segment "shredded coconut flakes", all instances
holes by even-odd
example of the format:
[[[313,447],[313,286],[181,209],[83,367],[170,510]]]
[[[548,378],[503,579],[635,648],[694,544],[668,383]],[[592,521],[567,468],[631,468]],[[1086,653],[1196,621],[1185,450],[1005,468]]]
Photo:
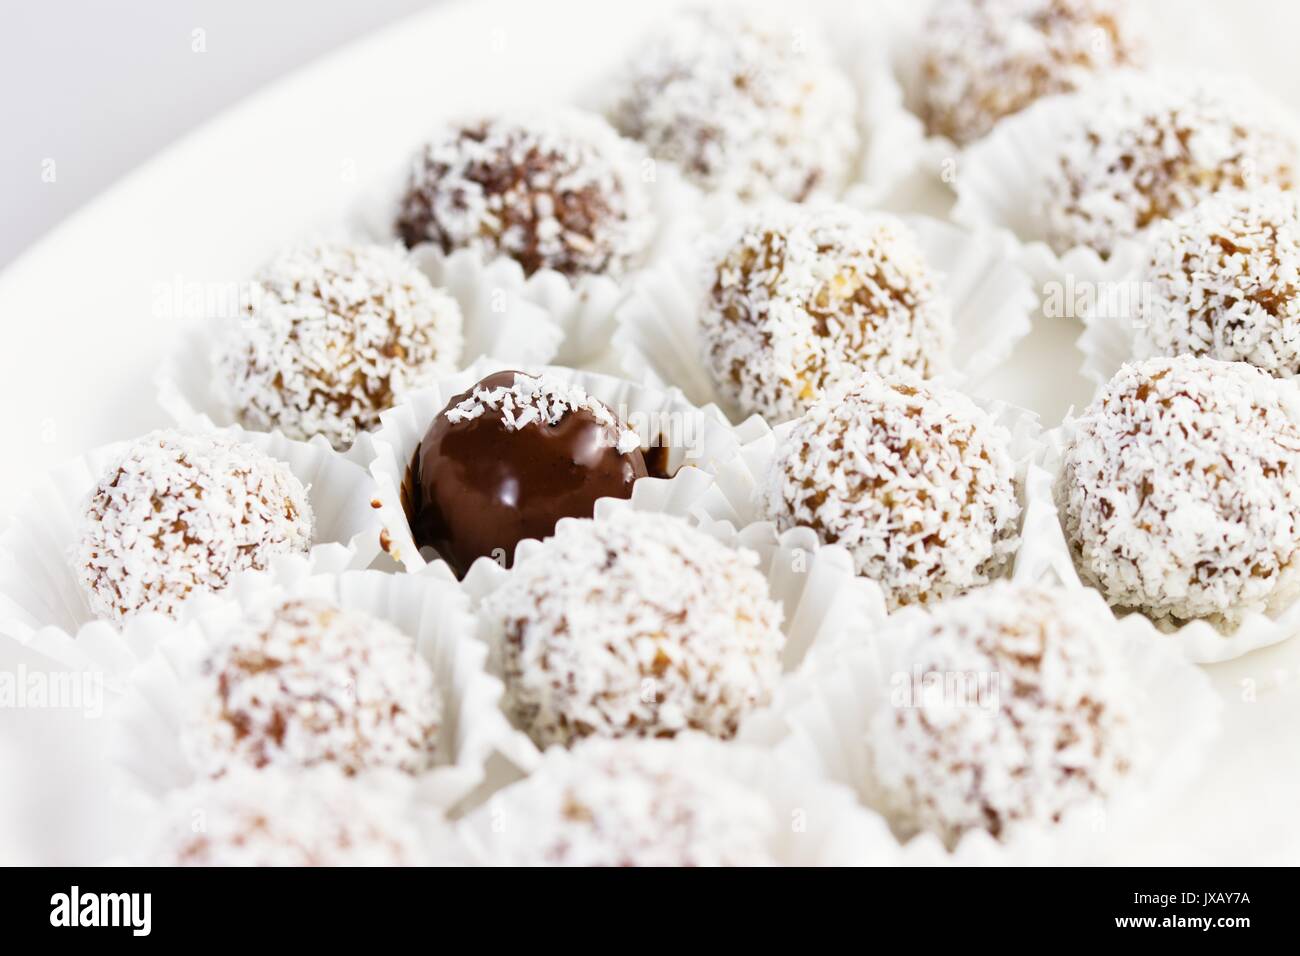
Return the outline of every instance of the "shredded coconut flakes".
[[[965,145],[987,134],[1001,118],[1017,113],[1045,96],[1076,91],[1099,75],[1121,67],[1142,65],[1145,55],[1128,0],[943,0],[932,12],[923,30],[923,112],[929,131]]]
[[[1060,104],[1077,117],[1078,125],[1060,144],[1059,155],[1045,180],[1043,204],[1050,244],[1060,253],[1082,244],[1108,256],[1118,240],[1139,235],[1153,223],[1179,213],[1220,190],[1273,185],[1289,189],[1294,180],[1298,144],[1293,124],[1283,108],[1246,80],[1220,77],[1122,73]]]
[[[1065,528],[1082,576],[1117,607],[1142,611],[1166,628],[1200,617],[1229,630],[1249,611],[1266,611],[1296,598],[1294,562],[1300,534],[1300,430],[1289,386],[1246,364],[1185,356],[1151,359],[1124,366],[1075,423],[1075,438],[1066,451],[1058,494]]]
[[[413,640],[386,622],[318,600],[293,600],[243,621],[224,635],[203,661],[190,695],[196,706],[184,736],[185,747],[199,773],[216,777],[236,766],[301,768],[330,762],[350,775],[379,767],[417,775],[434,765],[442,707],[430,667],[418,654]]]
[[[138,854],[139,863],[150,866],[408,866],[428,864],[426,845],[412,813],[409,789],[378,774],[359,779],[346,777],[336,768],[325,766],[299,772],[237,768],[218,780],[206,780],[168,795],[153,833]]]
[[[959,392],[914,382],[888,381],[868,372],[853,388],[820,401],[795,423],[777,449],[760,496],[765,513],[782,531],[795,526],[810,526],[824,543],[841,545],[851,552],[858,573],[879,583],[891,606],[940,601],[985,583],[1002,572],[1020,542],[1017,528],[1020,511],[1015,467],[1009,455],[1010,434]]]
[[[1136,350],[1140,356],[1193,354],[1229,361],[1244,361],[1283,379],[1300,375],[1300,203],[1294,194],[1264,188],[1255,192],[1225,193],[1208,200],[1154,230],[1144,277],[1146,294],[1139,300]]]
[[[483,613],[499,633],[497,652],[505,678],[507,708],[540,747],[588,736],[669,736],[690,729],[730,738],[745,714],[768,702],[781,673],[781,606],[771,599],[753,552],[730,549],[678,517],[623,509],[605,519],[565,521],[541,547],[513,569],[505,583],[485,602]]]
[[[258,276],[247,315],[230,327],[221,348],[219,386],[244,427],[265,431],[276,429],[299,441],[323,434],[335,449],[346,450],[357,433],[377,426],[380,413],[395,404],[406,391],[432,382],[458,368],[462,347],[462,316],[456,301],[436,287],[397,249],[369,245],[311,244],[289,250],[267,265]]]
[[[708,278],[711,286],[701,319],[706,361],[722,392],[746,414],[758,413],[775,423],[801,414],[825,393],[858,377],[865,368],[885,375],[914,373],[929,378],[946,371],[952,312],[911,232],[897,218],[882,214],[864,215],[846,206],[807,207],[773,203],[747,220],[723,246]]]
[[[1023,824],[1051,826],[1070,810],[1110,796],[1124,780],[1139,756],[1133,708],[1136,692],[1113,645],[1112,622],[1105,612],[1063,589],[998,583],[934,609],[917,633],[909,636],[897,676],[911,682],[909,700],[884,697],[864,736],[872,787],[882,810],[903,839],[928,830],[952,848],[966,831],[982,829],[1004,840]]]
[[[653,156],[673,162],[703,188],[751,200],[773,195],[801,201],[817,190],[837,191],[847,178],[858,148],[853,88],[834,66],[822,42],[802,24],[730,5],[696,8],[676,14],[643,44],[629,65],[610,117],[622,133],[643,143]]]
[[[508,116],[468,123],[440,130],[415,157],[396,226],[408,247],[429,240],[447,253],[466,247],[506,255],[518,261],[528,275],[546,267],[572,278],[587,274],[621,275],[644,258],[656,227],[640,147],[619,137],[600,117],[573,112],[557,112],[534,117]]]
[[[779,823],[769,802],[742,785],[701,765],[682,760],[671,742],[647,740],[591,740],[570,752],[552,752],[538,772],[499,794],[490,805],[500,825],[501,863],[517,866],[767,866],[777,864],[768,847]]]
[[[620,454],[627,454],[641,447],[640,439],[634,431],[622,426],[609,408],[576,384],[545,376],[538,377],[517,373],[511,388],[476,386],[469,397],[443,412],[450,423],[455,424],[475,419],[490,411],[497,413],[509,431],[519,430],[539,420],[547,425],[556,425],[569,413],[580,410],[590,413],[598,422],[617,434],[616,447]]]
[[[219,435],[193,435],[175,431],[156,431],[134,442],[105,473],[88,497],[74,557],[78,580],[95,616],[119,622],[146,610],[174,616],[181,602],[194,590],[220,591],[237,571],[265,568],[273,554],[307,553],[312,543],[313,515],[306,490],[287,466],[246,445]]]

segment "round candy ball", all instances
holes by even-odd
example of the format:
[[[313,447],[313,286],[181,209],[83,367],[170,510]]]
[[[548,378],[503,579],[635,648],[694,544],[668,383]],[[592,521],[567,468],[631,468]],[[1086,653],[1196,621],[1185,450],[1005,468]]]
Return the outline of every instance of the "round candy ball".
[[[599,519],[566,522],[521,563],[483,604],[483,616],[491,624],[507,690],[506,705],[518,725],[540,746],[567,745],[583,737],[667,737],[690,729],[725,738],[733,736],[743,716],[769,701],[782,671],[781,606],[772,600],[752,552],[731,549],[679,517],[624,508]]]
[[[308,552],[313,538],[313,513],[304,487],[288,466],[247,445],[219,434],[201,435],[159,430],[132,442],[103,473],[86,499],[75,554],[75,571],[88,605],[97,617],[120,622],[146,610],[171,615],[192,591],[221,591],[237,571],[265,569],[274,555]]]

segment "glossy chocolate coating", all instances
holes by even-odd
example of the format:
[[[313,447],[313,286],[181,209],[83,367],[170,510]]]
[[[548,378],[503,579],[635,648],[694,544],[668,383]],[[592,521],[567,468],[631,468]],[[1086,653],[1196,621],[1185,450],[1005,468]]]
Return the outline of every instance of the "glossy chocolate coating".
[[[443,410],[430,425],[411,462],[405,505],[417,546],[434,548],[460,577],[482,555],[512,563],[515,546],[521,539],[549,537],[560,517],[591,517],[595,500],[602,497],[630,497],[634,481],[648,474],[640,449],[622,455],[617,449],[617,432],[584,409],[569,412],[553,426],[537,420],[517,431],[508,429],[499,413],[490,410],[473,419],[452,423]],[[480,388],[512,387],[516,371],[502,371],[486,377],[472,389],[451,399],[447,408],[454,407]]]

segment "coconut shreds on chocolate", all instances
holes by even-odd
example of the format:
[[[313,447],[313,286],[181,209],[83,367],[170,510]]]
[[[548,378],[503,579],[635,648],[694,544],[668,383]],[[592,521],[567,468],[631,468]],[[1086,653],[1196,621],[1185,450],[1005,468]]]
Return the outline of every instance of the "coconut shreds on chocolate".
[[[398,216],[397,230],[408,246],[431,241],[447,253],[467,247],[516,259],[527,275],[546,268],[573,278],[591,273],[617,277],[637,264],[646,252],[655,230],[643,150],[635,144],[620,138],[602,118],[570,110],[531,116],[512,115],[472,121],[440,129],[415,157]]]
[[[475,388],[471,396],[443,413],[454,425],[490,413],[497,414],[509,430],[519,430],[538,420],[554,426],[571,412],[581,409],[588,412],[616,436],[616,449],[624,455],[640,447],[640,439],[634,431],[622,426],[611,410],[576,384],[545,376],[534,376],[518,373],[511,388]]]
[[[1300,375],[1300,202],[1293,193],[1263,189],[1251,192],[1224,193],[1202,203],[1154,230],[1143,278],[1145,294],[1138,300],[1136,352],[1139,356],[1193,354],[1229,361],[1244,361],[1283,379]]]
[[[985,583],[1003,571],[1018,544],[1019,505],[1015,465],[1009,455],[1010,434],[961,393],[915,381],[891,381],[866,372],[852,388],[829,395],[797,420],[778,446],[760,494],[764,513],[781,531],[798,526],[810,526],[824,543],[842,545],[852,554],[857,572],[879,583],[891,607],[940,601]]]
[[[733,736],[743,715],[769,700],[781,672],[781,606],[771,599],[753,552],[728,548],[679,517],[624,509],[599,520],[562,521],[553,536],[510,571],[508,579],[485,602],[483,612],[498,634],[496,651],[505,677],[507,709],[538,745],[567,744],[586,736],[669,736],[692,728],[719,737]]]
[[[135,854],[133,862],[149,866],[411,866],[428,864],[426,845],[412,811],[408,784],[380,773],[352,779],[334,767],[322,766],[297,772],[233,768],[219,779],[202,781],[169,794],[148,838]]]
[[[1118,608],[1142,611],[1163,628],[1201,617],[1228,631],[1251,611],[1267,612],[1291,602],[1297,595],[1295,560],[1300,534],[1300,430],[1292,387],[1249,365],[1185,356],[1152,358],[1124,366],[1072,426],[1074,436],[1066,450],[1057,494],[1067,535],[1082,577]]]
[[[430,769],[435,760],[442,705],[430,666],[420,657],[412,639],[384,621],[316,599],[298,599],[249,617],[222,635],[203,661],[189,695],[196,705],[184,731],[184,747],[198,773],[216,777],[236,766],[301,768],[329,762],[350,775],[379,767],[414,774]]]
[[[952,313],[912,233],[898,218],[883,214],[865,215],[845,206],[808,207],[774,203],[748,218],[723,245],[707,279],[711,284],[701,318],[706,361],[721,391],[745,414],[757,413],[776,423],[802,413],[828,391],[855,379],[865,368],[882,374],[913,373],[929,378],[947,369]]]
[[[462,316],[456,301],[430,283],[399,248],[360,244],[314,243],[287,250],[259,272],[246,316],[229,327],[220,354],[218,388],[245,427],[266,431],[277,429],[299,441],[321,433],[336,449],[346,450],[358,432],[376,427],[380,413],[395,404],[404,393],[454,371],[459,366],[462,348]]]
[[[496,864],[522,866],[738,866],[777,865],[768,845],[780,823],[768,801],[739,783],[697,762],[684,761],[670,740],[590,740],[569,752],[551,751],[542,766],[528,778],[497,794],[490,806],[498,825]]]
[[[1101,74],[1120,67],[1141,65],[1146,54],[1128,0],[941,0],[926,22],[922,39],[922,111],[929,131],[965,145],[987,134],[1000,119],[1018,112],[1043,97],[1078,90]]]
[[[801,201],[816,190],[837,191],[848,177],[858,146],[853,87],[836,68],[821,39],[809,30],[809,23],[729,5],[695,8],[675,14],[645,41],[630,60],[610,113],[614,125],[626,135],[643,143],[654,157],[673,162],[702,188],[751,200],[773,195]]]
[[[1114,646],[1112,618],[1080,592],[999,582],[934,609],[907,641],[892,688],[866,729],[862,742],[867,749],[871,792],[900,838],[931,831],[952,848],[966,831],[982,829],[1004,840],[1021,824],[1051,826],[1072,809],[1086,807],[1111,795],[1122,784],[1137,758],[1134,705],[1137,693]]]
[[[1265,92],[1242,78],[1122,73],[1060,103],[1079,124],[1055,147],[1059,154],[1044,183],[1043,207],[1050,244],[1060,253],[1082,244],[1108,256],[1119,239],[1137,236],[1154,223],[1178,214],[1218,191],[1273,185],[1288,189],[1296,179],[1297,141],[1294,125],[1284,109]]]
[[[145,610],[172,615],[192,591],[220,591],[237,571],[265,568],[273,555],[308,552],[313,537],[313,515],[306,490],[287,466],[252,447],[220,435],[198,435],[158,430],[132,443],[101,477],[88,496],[73,558],[77,577],[94,615],[119,622]]]

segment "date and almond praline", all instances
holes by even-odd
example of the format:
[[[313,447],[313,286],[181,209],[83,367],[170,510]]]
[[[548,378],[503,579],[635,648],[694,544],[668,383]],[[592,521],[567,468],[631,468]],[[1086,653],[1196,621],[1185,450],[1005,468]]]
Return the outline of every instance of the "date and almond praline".
[[[636,434],[622,426],[609,408],[573,384],[515,371],[497,371],[467,390],[453,397],[428,428],[410,464],[402,498],[417,546],[433,548],[462,578],[476,559],[486,556],[510,566],[519,540],[549,536],[562,517],[591,517],[596,500],[603,497],[629,498],[635,481],[650,473]]]

